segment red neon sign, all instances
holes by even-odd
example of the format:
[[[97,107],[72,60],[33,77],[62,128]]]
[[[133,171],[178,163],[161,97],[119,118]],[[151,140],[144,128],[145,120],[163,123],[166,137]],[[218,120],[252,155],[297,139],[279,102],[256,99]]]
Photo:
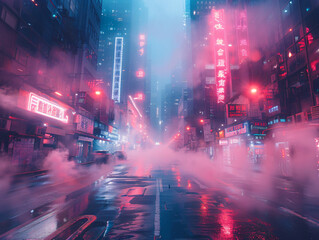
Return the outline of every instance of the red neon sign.
[[[224,13],[224,9],[218,10],[213,9],[213,25],[214,39],[213,37],[215,52],[215,67],[216,65],[215,72],[216,83],[217,95],[217,103],[221,103],[221,104],[225,103],[225,93],[226,81],[228,73],[227,68],[227,46],[225,38],[225,32]]]
[[[144,41],[145,39],[145,35],[144,34],[140,34],[139,37],[139,39]]]
[[[145,73],[144,70],[140,69],[136,72],[136,77],[139,78],[144,78],[145,77]]]
[[[28,108],[29,111],[51,118],[67,123],[68,121],[68,117],[66,113],[66,109],[62,107],[57,104],[37,95],[33,93],[30,93],[29,97]]]
[[[144,94],[142,93],[137,93],[135,97],[134,96],[134,100],[144,100]]]

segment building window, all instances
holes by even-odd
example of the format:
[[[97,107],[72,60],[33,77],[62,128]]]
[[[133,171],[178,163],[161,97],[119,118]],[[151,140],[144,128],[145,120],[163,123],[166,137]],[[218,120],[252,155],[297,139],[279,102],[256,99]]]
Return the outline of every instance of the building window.
[[[18,21],[15,15],[13,14],[4,7],[3,6],[1,13],[1,19],[8,25],[12,28],[15,29],[17,28],[17,25]]]

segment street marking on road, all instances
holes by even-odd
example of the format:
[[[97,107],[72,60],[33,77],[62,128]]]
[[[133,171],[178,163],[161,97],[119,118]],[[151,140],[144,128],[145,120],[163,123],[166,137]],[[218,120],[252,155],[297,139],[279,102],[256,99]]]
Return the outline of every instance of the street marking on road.
[[[11,239],[14,235],[16,235],[20,234],[30,229],[39,223],[40,223],[48,219],[58,212],[56,210],[52,210],[52,211],[41,215],[22,224],[0,235],[0,239],[5,238]]]
[[[160,185],[161,179],[157,179],[156,182],[156,193],[155,210],[154,228],[154,234],[155,238],[160,236]]]
[[[285,212],[290,213],[290,214],[298,217],[311,223],[317,226],[319,226],[319,221],[317,220],[313,220],[307,217],[303,216],[302,215],[297,213],[292,210],[288,209],[284,207],[282,207],[278,208]]]

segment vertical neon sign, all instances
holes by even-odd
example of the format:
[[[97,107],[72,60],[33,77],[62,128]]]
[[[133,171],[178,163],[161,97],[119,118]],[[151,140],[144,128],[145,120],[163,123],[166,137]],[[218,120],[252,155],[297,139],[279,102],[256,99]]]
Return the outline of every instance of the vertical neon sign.
[[[214,43],[215,65],[215,74],[217,94],[217,103],[221,104],[225,103],[225,93],[227,74],[227,46],[225,38],[225,28],[224,13],[224,9],[218,10],[213,9],[213,29],[214,35],[213,39]]]
[[[141,67],[137,69],[136,73],[136,77],[140,79],[143,79],[145,77],[145,73],[144,68],[145,64],[144,63],[145,59],[144,54],[145,56],[146,37],[145,34],[140,34],[139,37],[138,54],[139,59],[138,61],[138,65],[136,65]]]
[[[237,27],[236,27],[238,39],[238,48],[239,62],[240,64],[244,62],[248,57],[248,49],[249,51],[248,42],[248,37],[247,18],[247,12],[245,8],[244,10],[238,11],[236,11],[237,19]]]
[[[143,56],[144,54],[144,47],[146,43],[145,44],[146,40],[145,36],[144,34],[140,34],[139,37],[139,50],[138,50],[139,52],[139,56]]]
[[[121,102],[120,101],[121,93],[121,83],[122,71],[123,51],[123,47],[124,43],[123,41],[123,37],[116,37],[115,40],[114,59],[113,73],[112,92],[112,99],[117,103]]]

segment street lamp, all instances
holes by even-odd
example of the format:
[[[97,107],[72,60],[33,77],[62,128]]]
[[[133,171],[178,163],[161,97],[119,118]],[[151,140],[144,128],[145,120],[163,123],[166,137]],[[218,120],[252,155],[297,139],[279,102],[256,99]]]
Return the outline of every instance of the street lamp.
[[[258,92],[257,88],[254,87],[250,89],[250,91],[252,94],[256,94]]]

